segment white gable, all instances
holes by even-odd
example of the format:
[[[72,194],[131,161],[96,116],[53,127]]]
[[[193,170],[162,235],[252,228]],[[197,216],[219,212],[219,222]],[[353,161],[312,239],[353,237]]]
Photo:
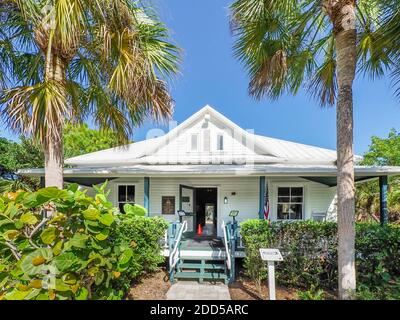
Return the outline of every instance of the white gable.
[[[169,164],[182,163],[204,164],[217,163],[223,163],[227,164],[234,163],[241,163],[246,159],[250,159],[254,158],[258,155],[254,150],[254,138],[253,134],[249,140],[248,135],[243,129],[238,130],[217,117],[214,112],[206,112],[208,108],[185,126],[180,127],[176,134],[172,135],[156,150],[152,156],[157,163],[160,159],[167,160]]]
[[[251,133],[244,130],[215,110],[207,105],[164,136],[134,143],[124,147],[114,148],[68,159],[64,163],[77,166],[89,166],[94,167],[98,166],[139,165],[162,165],[213,164],[300,164],[334,164],[336,157],[336,151],[296,143],[257,135]]]

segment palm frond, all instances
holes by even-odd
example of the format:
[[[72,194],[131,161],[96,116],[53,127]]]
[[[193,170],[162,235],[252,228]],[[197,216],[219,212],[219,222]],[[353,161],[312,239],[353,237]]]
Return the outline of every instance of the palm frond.
[[[324,60],[321,65],[317,67],[311,80],[308,86],[308,91],[318,102],[319,100],[321,106],[329,105],[330,106],[334,105],[336,98],[337,87],[336,74],[336,62],[334,41],[334,37],[332,35],[328,38],[324,39],[324,49],[325,53]]]
[[[171,116],[173,108],[173,101],[169,93],[168,83],[178,71],[179,57],[180,50],[169,41],[168,31],[148,4],[129,0],[50,0],[46,1],[24,0],[10,0],[7,7],[4,2],[0,3],[0,57],[6,57],[0,63],[0,80],[7,89],[3,93],[0,101],[3,118],[8,127],[14,131],[25,134],[32,134],[43,142],[54,129],[62,125],[66,117],[70,120],[82,122],[91,117],[100,128],[107,128],[117,132],[120,141],[127,141],[135,126],[149,118],[160,121]],[[55,73],[54,64],[59,62],[60,66]],[[5,79],[6,75],[11,75],[10,79]]]
[[[52,81],[46,81],[35,85],[29,86],[18,87],[9,90],[5,90],[0,99],[0,101],[4,106],[1,114],[7,126],[14,132],[29,135],[33,134],[39,140],[46,143],[50,136],[56,136],[59,132],[58,127],[62,126],[63,118],[71,116],[65,98],[64,88],[58,82]]]
[[[284,93],[295,94],[303,84],[307,84],[307,89],[311,96],[319,101],[321,105],[334,105],[336,96],[336,65],[332,35],[334,31],[323,0],[282,1],[262,0],[237,0],[230,6],[231,12],[231,28],[236,41],[233,48],[236,57],[244,64],[249,76],[249,91],[252,96],[258,99],[265,97],[275,99]],[[400,62],[400,39],[399,35],[400,5],[398,0],[358,0],[357,5],[357,22],[358,38],[357,47],[358,57],[357,66],[358,72],[374,78],[384,75],[392,68],[393,85],[397,86],[400,82],[399,73],[393,67]],[[282,59],[273,62],[275,57],[279,56],[282,51],[286,58],[284,64]]]

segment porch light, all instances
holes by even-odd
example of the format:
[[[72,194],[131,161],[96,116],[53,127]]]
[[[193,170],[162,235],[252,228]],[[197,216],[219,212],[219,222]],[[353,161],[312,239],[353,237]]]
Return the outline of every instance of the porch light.
[[[228,203],[228,199],[225,195],[224,200],[224,204],[227,204]]]

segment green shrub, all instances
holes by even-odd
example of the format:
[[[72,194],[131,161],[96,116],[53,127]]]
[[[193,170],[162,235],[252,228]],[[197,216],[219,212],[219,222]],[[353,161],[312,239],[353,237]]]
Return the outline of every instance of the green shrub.
[[[324,300],[324,292],[322,289],[318,289],[314,286],[311,286],[310,290],[304,291],[298,291],[297,294],[300,300]]]
[[[107,199],[105,192],[105,185],[97,189],[98,194],[93,199],[78,189],[78,185],[71,185],[67,190],[60,190],[54,187],[41,189],[36,192],[23,192],[7,193],[0,197],[0,299],[14,300],[29,299],[121,299],[131,280],[127,275],[133,273],[132,268],[140,261],[148,261],[139,257],[143,252],[137,248],[144,245],[138,238],[136,247],[116,240],[120,237],[117,229],[131,223],[131,219],[120,214]],[[148,226],[155,233],[152,224],[143,222],[142,227],[142,234],[146,234]],[[146,249],[152,245],[151,241],[157,242],[155,236],[147,238]],[[45,213],[52,212],[51,216]]]
[[[266,264],[260,260],[259,248],[264,247],[280,248],[285,261],[277,263],[276,272],[277,279],[280,284],[305,288],[316,287],[314,288],[337,289],[337,223],[329,222],[301,221],[297,222],[272,222],[265,220],[249,220],[241,224],[241,233],[246,249],[245,268],[248,275],[257,282],[265,279],[267,275]],[[372,292],[377,292],[381,287],[390,288],[390,294],[396,296],[398,291],[400,270],[400,228],[391,225],[381,226],[375,223],[371,224],[356,224],[356,252],[357,282],[365,293],[365,286]]]
[[[366,283],[373,286],[380,286],[384,284],[393,282],[400,273],[400,228],[393,225],[388,225],[382,226],[376,223],[361,223],[356,225],[356,266],[358,274],[358,280],[362,283]]]
[[[167,222],[162,217],[154,217],[150,218],[141,216],[128,216],[118,224],[115,234],[115,240],[117,245],[131,247],[133,254],[132,259],[126,273],[131,278],[135,278],[145,272],[150,272],[155,271],[158,265],[164,261],[164,258],[161,254],[161,248],[159,240],[163,238],[165,231],[168,226]]]
[[[284,256],[284,261],[277,263],[276,270],[276,274],[278,281],[282,284],[291,286],[302,286],[307,287],[313,285],[330,287],[336,280],[336,248],[337,244],[336,235],[336,225],[333,223],[325,223],[323,224],[311,221],[287,223],[273,222],[266,220],[249,220],[241,224],[241,233],[246,250],[245,267],[248,275],[257,282],[266,278],[267,274],[266,264],[260,259],[259,249],[262,247],[279,248]]]

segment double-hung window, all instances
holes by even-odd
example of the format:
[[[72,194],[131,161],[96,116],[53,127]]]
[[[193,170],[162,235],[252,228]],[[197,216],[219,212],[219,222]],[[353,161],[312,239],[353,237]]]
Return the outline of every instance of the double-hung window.
[[[278,220],[299,220],[303,218],[304,202],[304,187],[278,187],[277,217]]]
[[[121,213],[124,213],[123,206],[126,204],[135,204],[135,185],[119,185],[118,188],[118,206]]]

